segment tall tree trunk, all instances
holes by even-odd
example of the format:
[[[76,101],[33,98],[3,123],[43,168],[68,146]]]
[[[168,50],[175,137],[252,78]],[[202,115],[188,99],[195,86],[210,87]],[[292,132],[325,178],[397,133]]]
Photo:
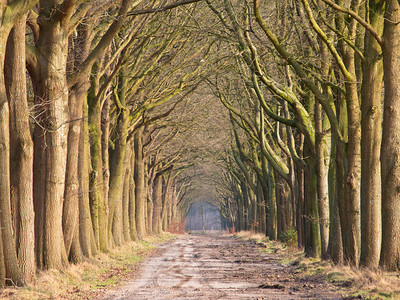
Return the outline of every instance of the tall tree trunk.
[[[153,205],[154,203],[153,212],[153,218],[152,223],[153,233],[157,235],[161,235],[162,226],[161,222],[162,200],[162,175],[160,174],[156,174],[154,181],[153,188],[154,188],[153,195]]]
[[[110,228],[112,227],[112,219],[110,216],[111,213],[109,189],[110,191],[110,165],[109,161],[110,157],[109,149],[110,129],[110,116],[111,100],[109,96],[105,96],[104,103],[101,110],[101,132],[100,130],[101,138],[101,149],[102,165],[103,195],[105,203],[106,211],[106,222],[108,227],[108,231],[107,235],[108,241],[109,246],[111,246],[113,241],[111,232]]]
[[[145,194],[146,202],[145,200],[146,205],[145,209],[146,215],[146,231],[148,235],[153,234],[152,228],[153,212],[153,195],[152,197],[153,191],[153,182],[152,178],[149,179],[150,176],[148,168],[149,168],[149,164],[147,160],[146,159],[144,168],[145,172],[145,181],[144,179],[145,185]]]
[[[9,158],[7,152],[7,145],[6,140],[0,149],[0,167],[2,172],[4,171],[5,173],[0,173],[0,202],[6,201],[9,194],[8,177],[9,168],[8,170]],[[3,237],[4,233],[3,230],[0,230],[0,287],[4,287],[6,275],[5,260],[4,250],[3,243]],[[0,105],[8,110],[7,105],[6,91],[5,86],[4,75],[3,71],[0,71]],[[7,40],[9,32],[11,29],[11,25],[7,27],[2,24],[2,27],[0,27],[0,49],[6,49]],[[4,129],[8,129],[9,125],[2,120],[5,117],[3,109],[0,112],[0,127],[6,125],[6,128],[1,128],[0,131],[1,136],[1,140],[4,141],[3,137],[7,137],[9,133]],[[0,70],[4,70],[5,55],[5,51],[3,50],[0,53]],[[7,4],[5,1],[0,3],[0,17],[4,18],[3,17],[3,12]],[[3,216],[0,207],[0,215],[3,220]],[[2,226],[2,222],[0,225]]]
[[[68,45],[68,22],[61,16],[52,14],[52,11],[57,4],[48,2],[45,3],[41,1],[40,30],[37,47],[39,72],[41,77],[38,83],[38,96],[44,107],[44,118],[41,125],[44,129],[44,140],[45,144],[44,157],[46,163],[44,175],[45,189],[43,197],[44,211],[43,260],[44,267],[60,269],[66,260],[62,231],[62,211],[64,196],[67,150],[68,122],[68,90],[66,72]]]
[[[74,86],[70,93],[69,102],[69,113],[71,122],[69,123],[67,151],[67,167],[64,197],[63,216],[63,225],[64,243],[67,255],[76,259],[75,263],[80,261],[80,250],[76,253],[70,253],[73,240],[75,236],[79,236],[79,186],[78,167],[79,149],[79,145],[81,129],[82,112],[84,97],[84,95],[80,95],[80,86],[85,82],[79,82],[77,86]],[[87,88],[83,88],[84,92],[88,89]],[[76,247],[72,249],[76,250]]]
[[[361,123],[360,106],[357,94],[357,85],[355,81],[351,83],[347,83],[348,87],[346,89],[348,104],[348,131],[349,135],[347,147],[347,169],[345,175],[345,212],[347,215],[347,228],[345,228],[345,234],[343,235],[345,259],[347,261],[352,265],[358,265],[358,263],[360,252],[361,235],[360,228],[360,194],[361,160],[361,150],[360,146],[361,134]]]
[[[321,239],[319,222],[318,205],[317,180],[316,161],[314,157],[310,157],[308,164],[308,168],[305,174],[305,195],[307,195],[305,202],[305,249],[306,255],[312,257],[320,257],[321,253]]]
[[[343,264],[343,248],[341,230],[340,225],[340,221],[339,210],[336,193],[340,192],[339,191],[336,186],[336,164],[335,160],[336,156],[336,143],[335,138],[331,135],[331,156],[329,169],[328,174],[329,198],[330,221],[329,232],[329,251],[330,259],[337,264]]]
[[[78,161],[79,194],[79,235],[81,248],[84,256],[89,257],[97,252],[96,240],[94,234],[90,207],[89,192],[90,186],[89,188],[90,160],[91,162],[90,153],[89,131],[88,120],[88,106],[86,101],[83,102],[82,109],[84,118],[82,120],[79,147],[80,157]]]
[[[398,213],[400,209],[400,101],[400,28],[398,24],[400,21],[400,3],[396,0],[387,0],[384,19],[384,31],[383,36],[384,40],[383,55],[385,89],[384,102],[383,129],[381,153],[382,183],[382,249],[380,261],[381,266],[387,270],[398,270],[400,267],[400,220]]]
[[[7,41],[8,35],[12,26],[11,24],[6,24],[5,28],[0,28],[0,108],[0,185],[0,220],[2,240],[2,245],[3,251],[0,255],[1,255],[5,265],[6,277],[12,280],[16,284],[21,285],[23,282],[23,276],[19,269],[13,234],[11,210],[10,197],[10,155],[9,108],[5,85],[4,71],[4,58]],[[0,13],[0,17],[2,17],[2,13]],[[0,3],[0,8],[3,8]]]
[[[328,254],[329,230],[329,209],[328,186],[328,179],[327,172],[325,147],[326,143],[326,139],[324,139],[323,124],[323,114],[321,106],[318,102],[315,102],[315,122],[316,136],[315,140],[316,156],[317,185],[318,199],[318,205],[319,221],[321,240],[321,258],[327,258]]]
[[[131,146],[131,153],[130,164],[131,174],[129,180],[129,205],[130,235],[133,241],[138,239],[137,233],[136,218],[136,203],[135,192],[136,194],[135,180],[134,175],[135,177],[135,156],[134,141],[131,141],[130,148]]]
[[[119,247],[122,243],[122,231],[123,227],[122,204],[122,200],[124,179],[123,177],[126,147],[127,137],[128,113],[125,108],[121,108],[119,112],[115,131],[116,131],[117,138],[115,142],[115,147],[112,154],[112,159],[110,175],[109,204],[110,209],[109,220],[110,226],[112,226],[112,232],[115,244]],[[124,97],[121,93],[120,98],[122,105],[125,105]]]
[[[81,153],[80,150],[85,151],[86,149],[80,147],[83,122],[87,122],[83,112],[85,104],[87,100],[87,94],[90,87],[89,81],[90,73],[86,72],[74,84],[70,90],[69,105],[69,117],[70,121],[68,135],[67,164],[66,183],[64,197],[65,197],[63,211],[63,225],[64,241],[68,257],[75,259],[75,263],[81,260],[81,254],[80,243],[75,242],[75,246],[71,248],[74,239],[84,241],[84,255],[89,255],[88,245],[85,240],[90,241],[90,236],[88,230],[80,230],[80,220],[83,220],[83,226],[87,226],[86,219],[91,215],[85,216],[83,214],[88,212],[86,207],[79,204],[82,198],[81,175],[79,171],[79,159],[88,160],[87,152]],[[93,38],[91,32],[92,26],[85,24],[78,26],[78,35],[71,47],[73,47],[75,55],[71,60],[71,68],[78,68],[89,55],[91,43]],[[81,231],[84,235],[83,240],[79,238]],[[85,178],[87,178],[88,174],[84,174]],[[84,209],[81,212],[80,208]]]
[[[345,194],[344,207],[338,207],[345,210],[341,215],[347,220],[343,220],[346,224],[341,224],[345,261],[357,267],[359,261],[361,237],[360,219],[361,159],[361,118],[360,101],[358,95],[358,87],[356,73],[356,65],[354,51],[344,40],[339,40],[339,47],[347,73],[343,73],[345,80],[345,95],[347,107],[347,122],[348,140],[345,151],[346,157],[346,168],[344,174],[344,186]],[[337,27],[340,32],[348,32],[349,38],[356,39],[356,34],[357,22],[353,19],[349,24],[345,25],[344,15],[340,15],[338,19]],[[351,1],[352,7],[358,11],[359,1]],[[341,143],[338,143],[339,148]]]
[[[4,287],[5,283],[6,274],[4,258],[2,235],[2,231],[0,231],[0,288]]]
[[[90,140],[91,167],[90,186],[90,198],[92,218],[93,225],[97,248],[102,251],[107,251],[108,247],[108,228],[107,224],[108,212],[108,206],[104,194],[103,165],[101,135],[101,103],[97,102],[93,107],[89,107],[89,118]]]
[[[170,223],[174,222],[173,218],[174,210],[174,205],[173,200],[174,194],[172,190],[171,181],[171,173],[169,173],[168,176],[167,180],[165,181],[163,190],[162,195],[162,210],[161,214],[162,218],[162,228],[160,228],[164,231],[167,231]]]
[[[278,234],[277,229],[278,231],[277,216],[277,204],[276,199],[277,199],[276,195],[275,180],[275,176],[274,172],[270,166],[269,165],[268,171],[269,169],[268,185],[269,195],[269,199],[268,203],[269,211],[267,222],[268,223],[267,225],[269,234],[269,238],[272,240],[276,240],[278,238]]]
[[[9,37],[9,42],[7,46],[7,64],[5,69],[7,90],[10,106],[10,140],[11,200],[14,216],[14,228],[19,266],[23,276],[22,281],[29,282],[33,277],[36,269],[34,247],[35,242],[34,235],[33,181],[33,141],[31,136],[29,120],[29,110],[27,100],[26,77],[25,48],[25,27],[26,17],[23,17],[14,27]]]
[[[258,219],[259,228],[258,226],[258,232],[263,233],[265,234],[266,228],[265,223],[266,219],[265,212],[265,205],[264,188],[263,184],[259,178],[257,181],[257,191],[258,189],[257,197],[258,213],[257,211]]]
[[[44,235],[44,216],[45,218],[44,209],[44,197],[43,197],[45,189],[44,174],[45,167],[44,148],[44,130],[36,123],[34,130],[33,139],[34,137],[34,151],[33,174],[33,195],[35,219],[35,245],[36,263],[38,268],[41,269],[43,268],[43,251],[44,241],[43,243]],[[33,112],[38,116],[42,115],[43,111],[41,107]],[[35,97],[35,104],[40,106],[40,100],[38,100],[38,97]],[[36,122],[40,122],[38,119]]]
[[[122,204],[123,220],[123,234],[124,242],[128,242],[131,241],[130,230],[130,225],[129,220],[130,210],[129,212],[130,204],[130,177],[134,175],[131,172],[130,162],[131,158],[131,144],[127,143],[124,163],[123,186]]]
[[[381,185],[380,162],[380,152],[382,132],[382,122],[381,95],[383,72],[383,66],[381,54],[381,47],[368,31],[366,31],[365,38],[363,70],[363,75],[361,93],[362,125],[361,148],[361,249],[360,265],[370,268],[377,268],[379,264],[381,245]],[[378,1],[376,5],[374,1],[369,1],[370,5],[369,17],[370,23],[381,36],[383,29],[383,9],[384,1]]]
[[[135,166],[134,171],[135,187],[135,197],[136,219],[136,224],[137,234],[139,239],[143,239],[146,235],[146,231],[145,216],[146,213],[145,208],[145,204],[146,198],[144,178],[145,178],[144,173],[143,150],[142,137],[143,139],[143,127],[135,133],[134,140],[135,159],[134,162]]]

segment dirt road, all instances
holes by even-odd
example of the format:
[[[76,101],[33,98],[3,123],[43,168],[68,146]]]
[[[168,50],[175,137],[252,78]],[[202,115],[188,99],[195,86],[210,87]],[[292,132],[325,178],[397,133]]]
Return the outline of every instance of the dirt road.
[[[173,242],[161,246],[157,253],[144,261],[136,277],[123,288],[109,292],[104,299],[152,299],[156,300],[167,299],[341,299],[340,295],[335,293],[335,288],[322,280],[313,280],[302,278],[301,273],[296,272],[296,268],[280,263],[274,253],[263,253],[255,242],[242,240],[231,236],[215,235],[183,235]]]

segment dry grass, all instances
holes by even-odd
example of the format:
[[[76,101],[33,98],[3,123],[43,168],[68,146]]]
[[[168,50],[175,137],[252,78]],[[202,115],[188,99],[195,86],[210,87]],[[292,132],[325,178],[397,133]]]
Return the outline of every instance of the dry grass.
[[[44,272],[39,272],[36,278],[28,287],[22,288],[7,288],[0,291],[0,299],[19,299],[23,300],[50,299],[92,299],[104,292],[105,290],[110,289],[133,277],[140,261],[156,247],[155,244],[173,239],[176,236],[166,233],[159,238],[149,237],[142,241],[133,242],[112,250],[108,254],[102,253],[77,265],[71,265],[63,271],[51,270]]]
[[[247,240],[254,240],[258,243],[262,243],[261,251],[271,253],[275,253],[280,259],[282,263],[294,266],[297,269],[296,272],[300,276],[314,278],[316,277],[321,278],[339,287],[343,295],[347,295],[351,299],[359,299],[360,296],[363,299],[400,299],[400,272],[385,272],[381,270],[363,270],[352,268],[348,266],[336,266],[330,261],[323,260],[305,257],[303,251],[289,247],[284,244],[277,241],[270,241],[264,235],[248,231],[234,233],[234,236]]]
[[[328,271],[326,275],[330,282],[336,283],[344,285],[348,285],[348,290],[352,296],[360,295],[368,299],[400,299],[400,273],[385,272],[380,269],[374,270],[363,269],[363,270],[353,268],[346,266],[333,266]]]
[[[256,233],[251,231],[241,231],[236,233],[233,235],[242,238],[246,240],[250,239],[255,240],[258,242],[260,242],[267,241],[266,236],[260,233]]]

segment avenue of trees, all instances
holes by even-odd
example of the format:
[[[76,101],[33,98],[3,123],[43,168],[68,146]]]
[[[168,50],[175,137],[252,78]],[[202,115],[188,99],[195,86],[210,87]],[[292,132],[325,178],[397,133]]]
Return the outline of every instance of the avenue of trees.
[[[0,0],[0,286],[29,284],[37,270],[62,268],[125,243],[169,230],[183,229],[185,216],[193,202],[213,198],[212,205],[219,208],[223,226],[236,230],[252,230],[265,233],[270,239],[278,239],[295,229],[299,246],[309,255],[357,266],[395,270],[400,269],[400,119],[400,3],[395,0],[296,0],[284,1],[238,0],[117,0]]]
[[[232,125],[232,155],[225,155],[226,170],[223,182],[219,184],[220,206],[228,226],[237,230],[250,229],[265,232],[272,239],[279,238],[295,228],[299,244],[311,256],[329,258],[336,262],[374,269],[380,266],[388,270],[398,270],[400,266],[399,169],[400,82],[399,71],[400,6],[398,1],[319,0],[263,1],[258,0],[246,1],[205,1],[214,14],[214,20],[221,25],[213,30],[226,44],[224,72],[208,78],[209,87],[229,111]]]
[[[0,285],[22,285],[30,282],[38,269],[62,269],[71,262],[76,263],[101,251],[106,252],[122,244],[184,225],[182,201],[187,184],[186,179],[180,175],[185,168],[182,158],[182,149],[172,146],[180,130],[179,124],[186,122],[182,117],[191,95],[209,70],[206,61],[214,45],[211,40],[197,38],[187,29],[193,26],[192,17],[198,13],[190,0],[169,4],[164,1],[138,1],[16,0],[12,1],[0,1],[0,120],[0,177]]]

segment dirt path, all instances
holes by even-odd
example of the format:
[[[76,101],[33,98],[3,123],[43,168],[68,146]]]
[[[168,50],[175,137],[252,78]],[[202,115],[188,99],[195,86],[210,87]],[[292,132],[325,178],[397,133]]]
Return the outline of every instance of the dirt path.
[[[157,253],[144,261],[136,278],[125,286],[117,290],[111,291],[103,299],[242,299],[341,299],[340,295],[335,293],[335,287],[321,280],[313,280],[301,278],[301,274],[296,273],[296,269],[280,263],[274,254],[260,252],[259,246],[251,241],[245,241],[229,236],[216,235],[212,236],[204,235],[185,235],[179,237],[175,242],[162,245]]]

